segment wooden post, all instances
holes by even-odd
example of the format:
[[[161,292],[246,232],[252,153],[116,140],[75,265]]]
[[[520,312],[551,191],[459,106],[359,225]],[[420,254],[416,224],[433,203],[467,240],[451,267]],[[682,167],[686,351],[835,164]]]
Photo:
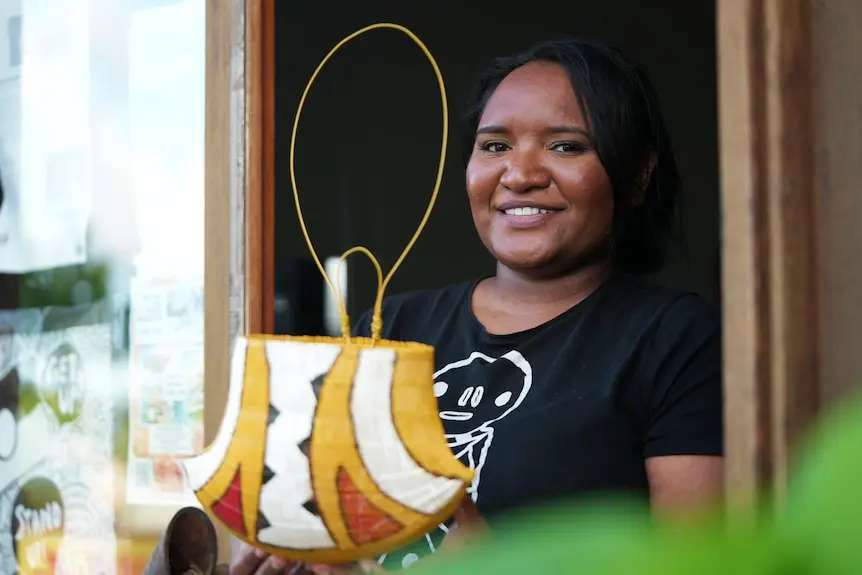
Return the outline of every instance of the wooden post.
[[[274,198],[275,176],[275,87],[275,4],[274,0],[252,0],[247,4],[246,19],[246,151],[246,275],[246,328],[249,333],[274,333],[274,229],[275,215]]]
[[[242,115],[243,105],[237,105],[237,91],[240,97],[244,94],[244,85],[235,86],[235,78],[244,74],[244,20],[245,2],[241,0],[213,0],[207,3],[206,22],[205,231],[205,315],[204,324],[205,342],[204,361],[205,381],[204,414],[205,443],[209,445],[214,440],[221,423],[227,401],[231,342],[236,331],[242,329],[242,309],[234,309],[234,288],[242,285],[242,267],[244,262],[237,244],[244,245],[243,220],[243,173],[242,169],[243,149],[236,144],[245,121]],[[220,525],[217,529],[219,562],[229,562],[231,553],[231,538]]]
[[[722,218],[726,451],[728,491],[731,503],[754,507],[756,494],[769,489],[780,505],[793,450],[816,413],[819,395],[818,354],[813,163],[811,12],[809,0],[719,0],[717,5]]]

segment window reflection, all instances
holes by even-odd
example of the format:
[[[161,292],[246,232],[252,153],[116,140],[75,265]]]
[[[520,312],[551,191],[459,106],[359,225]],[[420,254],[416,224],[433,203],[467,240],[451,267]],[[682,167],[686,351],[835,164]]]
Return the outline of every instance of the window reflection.
[[[166,518],[179,506],[195,503],[173,458],[199,451],[203,446],[203,268],[205,61],[205,0],[80,0],[0,0],[0,182],[4,191],[0,212],[0,572],[138,573],[151,550],[149,535],[122,518],[139,510],[166,509]],[[147,544],[127,546],[128,539]]]
[[[7,57],[8,67],[13,68],[19,67],[21,63],[21,19],[20,15],[11,15],[6,20],[8,39],[8,59]]]

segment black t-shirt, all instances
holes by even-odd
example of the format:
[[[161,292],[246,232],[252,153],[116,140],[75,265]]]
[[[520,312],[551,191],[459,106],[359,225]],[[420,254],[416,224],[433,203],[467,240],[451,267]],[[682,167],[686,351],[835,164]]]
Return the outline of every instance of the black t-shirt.
[[[477,471],[470,493],[483,516],[492,524],[498,513],[551,500],[601,492],[649,495],[644,458],[668,455],[719,455],[723,454],[720,319],[718,311],[700,297],[651,284],[632,276],[620,275],[609,280],[579,304],[546,323],[530,330],[507,335],[490,335],[472,314],[471,297],[477,281],[386,298],[383,308],[383,338],[419,342],[435,346],[435,393],[450,447],[461,460]],[[381,558],[381,564],[390,569],[409,565],[436,549],[447,528],[443,527],[405,550]],[[368,336],[370,315],[364,314],[353,333]]]

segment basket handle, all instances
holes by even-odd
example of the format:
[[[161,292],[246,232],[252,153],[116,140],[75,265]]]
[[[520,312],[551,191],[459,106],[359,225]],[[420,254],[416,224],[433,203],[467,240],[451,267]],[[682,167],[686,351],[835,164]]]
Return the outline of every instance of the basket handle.
[[[444,80],[438,64],[428,48],[412,31],[402,25],[391,23],[377,23],[365,27],[349,35],[336,44],[318,65],[307,84],[300,100],[291,135],[289,158],[289,169],[297,213],[302,233],[315,263],[338,303],[341,320],[342,336],[349,341],[350,335],[350,323],[345,304],[340,292],[326,272],[313,246],[304,220],[300,203],[295,171],[295,148],[300,117],[309,92],[315,80],[330,58],[344,45],[351,40],[371,30],[388,28],[402,32],[418,45],[434,69],[440,92],[442,107],[442,141],[437,173],[430,200],[425,212],[414,234],[386,276],[382,277],[382,270],[378,260],[366,247],[358,246],[347,250],[340,258],[339,265],[353,253],[361,252],[370,258],[378,273],[378,288],[372,313],[371,336],[373,340],[379,340],[382,330],[382,304],[384,293],[393,276],[415,244],[427,223],[437,199],[442,180],[446,157],[449,127],[448,114],[448,105]]]

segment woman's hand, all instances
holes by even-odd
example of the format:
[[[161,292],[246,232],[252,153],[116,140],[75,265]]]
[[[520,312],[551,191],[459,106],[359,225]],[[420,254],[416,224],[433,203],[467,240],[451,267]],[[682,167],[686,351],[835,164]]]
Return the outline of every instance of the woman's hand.
[[[231,563],[229,575],[351,575],[363,573],[385,573],[374,561],[362,561],[357,564],[346,566],[319,565],[298,563],[270,555],[264,551],[243,543],[239,551]]]
[[[243,543],[238,552],[231,562],[230,575],[278,575],[285,574],[298,575],[304,572],[301,564],[295,563],[270,555],[263,551],[247,544]]]
[[[296,563],[269,554],[247,544],[243,543],[239,551],[231,563],[230,575],[350,575],[374,573],[381,574],[386,571],[373,560],[366,560],[352,565],[340,566]],[[456,522],[445,538],[441,547],[444,552],[461,547],[487,535],[488,525],[481,516],[474,502],[468,496],[454,516]]]
[[[471,542],[486,536],[489,530],[488,526],[484,519],[480,515],[477,507],[471,498],[467,497],[464,501],[459,509],[455,514],[455,522],[443,541],[441,550],[446,550],[457,549]]]

